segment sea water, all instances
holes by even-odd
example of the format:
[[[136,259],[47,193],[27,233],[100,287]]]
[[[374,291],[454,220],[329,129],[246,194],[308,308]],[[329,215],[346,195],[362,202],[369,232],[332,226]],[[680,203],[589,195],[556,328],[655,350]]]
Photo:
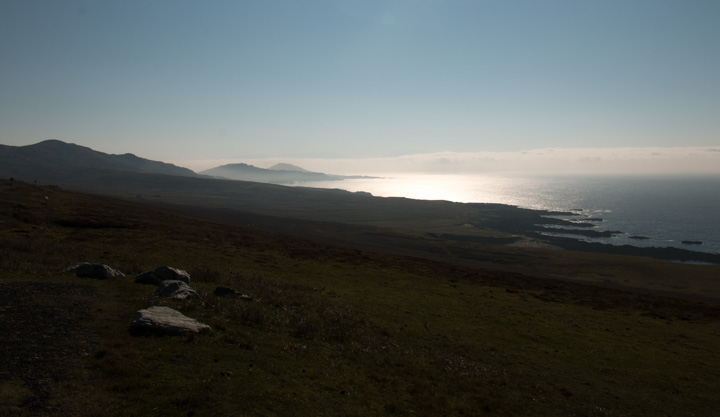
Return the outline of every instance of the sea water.
[[[362,191],[384,197],[403,197],[428,200],[442,200],[470,203],[501,203],[525,208],[560,212],[559,217],[594,224],[593,230],[619,232],[611,237],[591,238],[573,234],[573,228],[558,229],[555,234],[590,241],[618,245],[626,244],[644,247],[674,247],[701,252],[720,253],[720,176],[691,177],[552,175],[493,173],[426,173],[394,174],[376,174],[377,178],[368,178],[337,181],[297,183],[300,186],[343,189],[351,192]]]

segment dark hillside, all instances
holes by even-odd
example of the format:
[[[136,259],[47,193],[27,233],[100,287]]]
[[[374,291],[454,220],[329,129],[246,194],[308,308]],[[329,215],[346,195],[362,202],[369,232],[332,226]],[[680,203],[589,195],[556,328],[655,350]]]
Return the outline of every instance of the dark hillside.
[[[0,415],[24,416],[39,415],[163,415],[432,416],[555,415],[630,416],[643,415],[714,416],[720,405],[720,309],[708,304],[435,261],[422,258],[355,249],[198,218],[137,203],[4,180],[0,182],[0,319],[5,337],[0,364]],[[128,330],[135,311],[154,305],[168,306],[211,326],[212,330],[190,336],[151,336]],[[182,301],[155,296],[153,286],[133,283],[134,276],[165,264],[187,270],[201,299]],[[127,276],[102,280],[77,277],[63,270],[81,261],[100,262],[122,270]],[[657,280],[677,279],[703,269],[685,265],[663,274],[664,261],[659,263]],[[218,285],[232,287],[253,300],[213,296]]]
[[[92,168],[97,169],[162,174],[194,177],[199,176],[191,170],[162,162],[154,161],[138,157],[132,154],[114,155],[99,152],[89,148],[56,140],[47,140],[36,144],[19,147],[0,145],[0,164],[3,175],[33,180],[46,180],[51,178],[55,175],[60,176],[69,171]]]

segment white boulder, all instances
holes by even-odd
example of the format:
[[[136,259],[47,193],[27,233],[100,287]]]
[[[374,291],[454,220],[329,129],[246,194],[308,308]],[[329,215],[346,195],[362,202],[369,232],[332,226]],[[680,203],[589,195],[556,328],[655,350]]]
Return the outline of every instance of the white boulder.
[[[190,333],[197,333],[203,330],[210,329],[208,325],[201,323],[194,319],[190,318],[175,310],[167,307],[157,306],[153,306],[148,308],[137,311],[130,327],[137,330],[147,330],[176,335]]]

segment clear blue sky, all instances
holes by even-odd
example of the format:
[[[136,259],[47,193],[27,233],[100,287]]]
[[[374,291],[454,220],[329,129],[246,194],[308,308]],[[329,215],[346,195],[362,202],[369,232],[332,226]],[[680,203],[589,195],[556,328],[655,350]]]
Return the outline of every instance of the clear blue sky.
[[[290,1],[193,1],[129,0],[125,1],[1,0],[0,5],[0,144],[24,145],[55,138],[111,153],[131,153],[159,160],[284,157],[377,157],[436,152],[497,152],[539,148],[720,146],[720,0],[546,0]]]

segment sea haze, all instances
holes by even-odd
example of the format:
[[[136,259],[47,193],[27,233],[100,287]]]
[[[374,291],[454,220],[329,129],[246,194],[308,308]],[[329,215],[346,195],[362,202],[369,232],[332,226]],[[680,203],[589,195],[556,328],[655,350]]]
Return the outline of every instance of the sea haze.
[[[472,173],[417,173],[413,174],[374,174],[381,179],[356,179],[337,181],[297,183],[302,186],[326,188],[339,188],[351,191],[365,191],[377,196],[393,196],[432,200],[443,200],[473,203],[502,203],[526,208],[566,212],[559,216],[594,226],[551,230],[548,233],[591,241],[619,245],[674,247],[703,252],[720,253],[720,176],[679,176],[671,177],[649,176],[603,176]],[[589,237],[577,234],[575,230],[618,231],[611,237]]]

